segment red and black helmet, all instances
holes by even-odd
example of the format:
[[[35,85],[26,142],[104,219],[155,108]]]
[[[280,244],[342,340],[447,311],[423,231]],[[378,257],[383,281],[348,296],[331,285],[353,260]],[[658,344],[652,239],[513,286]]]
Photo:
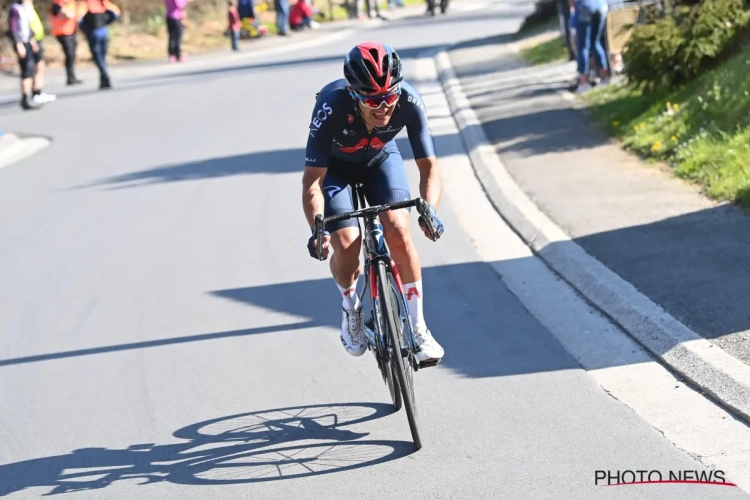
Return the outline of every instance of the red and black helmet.
[[[354,91],[368,94],[392,92],[403,80],[403,74],[400,60],[398,55],[390,46],[376,42],[366,42],[357,45],[347,54],[344,65],[344,76],[348,84]]]

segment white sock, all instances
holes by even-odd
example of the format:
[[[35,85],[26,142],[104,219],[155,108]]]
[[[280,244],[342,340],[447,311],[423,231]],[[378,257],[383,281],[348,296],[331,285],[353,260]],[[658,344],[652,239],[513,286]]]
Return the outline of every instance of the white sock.
[[[422,281],[420,280],[416,282],[404,285],[404,294],[408,307],[412,324],[415,329],[422,328],[426,328],[423,311],[423,302]]]
[[[347,288],[342,287],[334,280],[343,298],[342,304],[342,308],[350,310],[359,308],[361,304],[358,296],[356,292],[357,284],[357,279],[351,287]]]

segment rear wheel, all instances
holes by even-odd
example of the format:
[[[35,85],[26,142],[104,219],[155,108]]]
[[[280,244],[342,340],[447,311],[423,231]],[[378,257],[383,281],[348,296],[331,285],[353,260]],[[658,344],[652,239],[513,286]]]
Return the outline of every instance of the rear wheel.
[[[378,261],[377,282],[381,313],[384,319],[390,352],[390,361],[396,375],[396,379],[401,390],[413,440],[418,451],[422,446],[418,425],[417,409],[413,387],[413,368],[410,362],[407,346],[403,338],[403,326],[399,311],[399,307],[390,281],[385,263]]]

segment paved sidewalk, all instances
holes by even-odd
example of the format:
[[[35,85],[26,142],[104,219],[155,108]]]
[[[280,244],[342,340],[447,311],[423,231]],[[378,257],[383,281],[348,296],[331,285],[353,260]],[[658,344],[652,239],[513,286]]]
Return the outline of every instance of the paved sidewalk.
[[[564,63],[532,68],[526,67],[514,51],[509,36],[500,36],[455,47],[449,55],[457,76],[488,137],[516,182],[537,205],[585,250],[694,331],[746,364],[750,364],[750,296],[747,292],[750,279],[750,219],[734,207],[714,203],[701,196],[697,190],[656,167],[646,165],[614,144],[560,94],[575,77],[575,63]]]

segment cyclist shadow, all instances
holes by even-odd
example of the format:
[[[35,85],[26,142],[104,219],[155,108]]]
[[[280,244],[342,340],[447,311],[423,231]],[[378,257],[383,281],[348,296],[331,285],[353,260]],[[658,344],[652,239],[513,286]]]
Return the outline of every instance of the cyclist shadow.
[[[52,487],[46,495],[104,488],[119,480],[140,480],[142,485],[165,481],[185,485],[213,485],[248,483],[286,479],[339,472],[373,465],[401,458],[413,452],[413,443],[404,441],[361,440],[368,435],[345,427],[383,417],[393,412],[392,406],[374,403],[347,403],[291,407],[232,415],[194,424],[175,431],[173,436],[183,441],[172,444],[134,444],[125,449],[81,448],[68,454],[25,461],[0,466],[0,497],[34,487]]]

